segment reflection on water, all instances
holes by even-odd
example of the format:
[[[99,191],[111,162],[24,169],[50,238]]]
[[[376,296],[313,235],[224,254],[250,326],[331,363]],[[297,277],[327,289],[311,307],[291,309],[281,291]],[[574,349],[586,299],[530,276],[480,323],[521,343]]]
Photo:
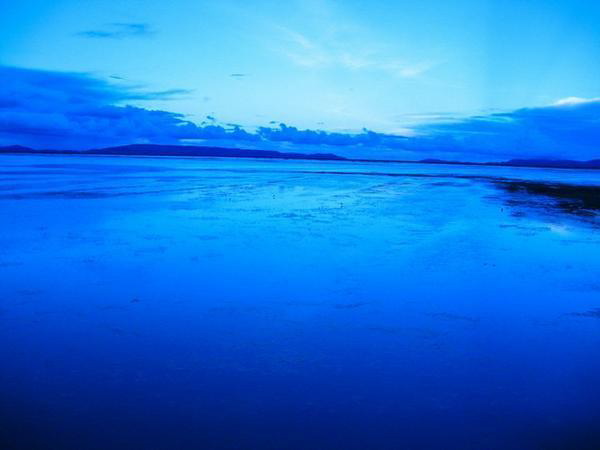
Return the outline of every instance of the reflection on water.
[[[591,171],[328,162],[143,158],[2,156],[0,171],[0,341],[0,440],[1,448],[105,449],[110,448],[429,448],[484,449],[593,448],[600,441],[594,426],[600,418],[599,310],[600,306],[598,200],[599,173]]]
[[[587,222],[598,225],[597,219],[600,209],[600,186],[586,185],[575,185],[547,182],[497,180],[496,185],[511,194],[511,198],[507,199],[507,204],[527,208],[540,208],[551,211],[571,214],[585,218]]]

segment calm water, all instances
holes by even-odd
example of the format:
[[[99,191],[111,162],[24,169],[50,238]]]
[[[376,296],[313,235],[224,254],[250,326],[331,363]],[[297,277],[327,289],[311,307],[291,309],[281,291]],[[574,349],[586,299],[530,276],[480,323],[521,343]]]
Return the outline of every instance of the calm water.
[[[587,171],[284,161],[37,156],[1,156],[0,169],[0,448],[15,449],[517,449],[600,448],[600,228],[597,216],[569,214],[550,197],[507,190],[495,177],[600,186],[600,172]]]

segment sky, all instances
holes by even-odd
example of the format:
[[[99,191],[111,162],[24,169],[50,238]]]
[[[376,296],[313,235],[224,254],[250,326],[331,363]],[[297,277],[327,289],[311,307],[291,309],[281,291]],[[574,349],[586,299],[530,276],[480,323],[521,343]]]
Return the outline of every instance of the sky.
[[[517,158],[554,158],[591,159],[600,157],[600,2],[575,0],[474,0],[368,1],[346,0],[234,1],[172,0],[0,0],[0,145],[20,144],[40,148],[87,148],[134,143],[175,143],[307,151],[327,151],[345,156],[381,159],[412,159],[435,158],[484,161]]]

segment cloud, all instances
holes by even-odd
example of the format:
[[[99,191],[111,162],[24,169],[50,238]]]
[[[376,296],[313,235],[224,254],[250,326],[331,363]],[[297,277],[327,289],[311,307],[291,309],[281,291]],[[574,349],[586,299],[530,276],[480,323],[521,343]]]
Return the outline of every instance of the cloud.
[[[98,39],[119,39],[139,37],[147,37],[152,35],[155,33],[148,24],[142,23],[113,23],[102,29],[87,30],[76,33],[78,36],[87,38]]]
[[[554,106],[576,105],[580,104],[600,101],[600,98],[595,98],[589,99],[578,97],[569,97],[558,100],[552,105]]]
[[[373,145],[398,137],[389,137],[366,130],[356,135],[310,130],[302,130],[282,124],[275,128],[261,128],[251,133],[236,124],[218,125],[212,114],[205,117],[212,123],[202,126],[193,123],[180,114],[158,110],[151,110],[129,104],[146,100],[167,99],[189,91],[178,89],[164,91],[150,92],[109,82],[84,73],[57,72],[0,66],[0,78],[6,80],[0,87],[0,141],[5,144],[19,143],[39,148],[87,148],[136,142],[171,143],[208,140],[227,141],[240,144],[257,143],[342,146]]]
[[[424,151],[442,151],[472,157],[517,157],[590,159],[600,157],[600,99],[578,99],[570,98],[558,102],[550,106],[526,108],[505,112],[420,125],[414,129],[421,135],[410,142],[410,147]]]
[[[320,130],[300,130],[295,127],[280,123],[278,128],[259,127],[256,133],[264,140],[272,142],[287,142],[302,145],[309,145],[314,146],[318,145],[337,146],[356,146],[373,147],[390,146],[392,147],[400,145],[405,138],[398,136],[383,134],[364,129],[361,133],[356,134],[333,132],[328,132]]]
[[[252,148],[287,149],[302,151],[325,150],[345,156],[379,159],[410,159],[439,158],[460,160],[489,161],[513,158],[552,158],[591,159],[600,157],[600,99],[572,99],[560,101],[553,105],[468,117],[455,117],[434,113],[429,120],[417,125],[412,124],[411,132],[403,135],[376,132],[364,129],[356,133],[303,129],[273,121],[268,126],[249,131],[236,124],[219,124],[211,113],[202,124],[193,123],[178,113],[143,108],[139,105],[148,100],[165,100],[186,94],[187,90],[177,89],[155,92],[104,80],[85,73],[56,72],[0,66],[0,145],[20,144],[40,148],[83,149],[140,142],[149,143],[202,143]]]
[[[145,100],[171,100],[180,98],[185,97],[193,92],[193,90],[185,89],[169,89],[169,90],[146,92],[142,93],[138,99]]]
[[[4,81],[0,86],[0,140],[4,142],[16,142],[37,147],[86,148],[97,146],[140,141],[155,142],[174,142],[189,137],[200,138],[203,134],[200,129],[179,114],[157,110],[150,110],[129,104],[149,100],[168,100],[189,91],[179,89],[160,91],[143,91],[138,88],[113,84],[88,74],[34,70],[0,66],[0,78]],[[203,133],[212,137],[220,131],[209,128]]]
[[[370,44],[363,39],[356,39],[353,34],[349,36],[345,34],[329,36],[319,39],[313,39],[292,29],[276,25],[276,30],[282,35],[285,45],[280,49],[281,53],[296,65],[309,68],[317,68],[338,67],[348,70],[356,71],[367,70],[384,72],[399,78],[413,78],[421,75],[437,66],[438,62],[428,61],[410,62],[383,52],[378,45]]]

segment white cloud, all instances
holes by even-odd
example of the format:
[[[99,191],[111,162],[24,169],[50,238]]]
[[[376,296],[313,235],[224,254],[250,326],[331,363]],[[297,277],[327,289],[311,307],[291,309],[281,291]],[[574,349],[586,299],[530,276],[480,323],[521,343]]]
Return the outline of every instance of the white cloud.
[[[571,97],[567,97],[559,100],[552,104],[554,106],[562,106],[577,105],[587,103],[600,102],[600,97],[594,98],[584,98],[572,96]]]

